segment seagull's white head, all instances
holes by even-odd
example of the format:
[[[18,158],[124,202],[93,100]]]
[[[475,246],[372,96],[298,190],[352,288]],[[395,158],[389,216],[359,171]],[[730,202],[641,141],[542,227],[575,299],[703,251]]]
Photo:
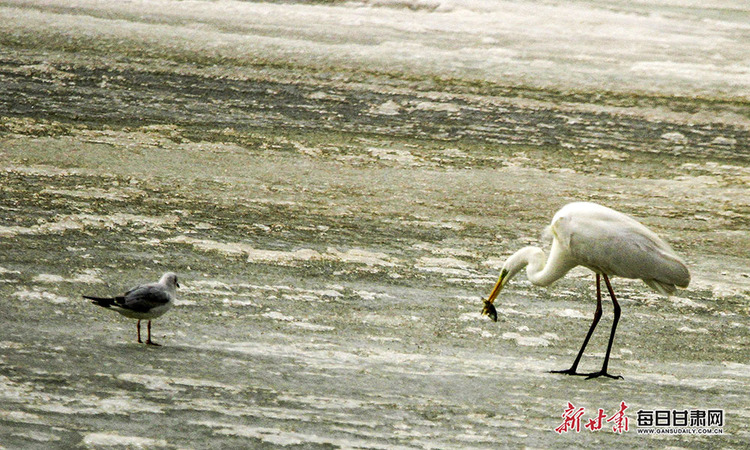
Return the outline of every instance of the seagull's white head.
[[[178,282],[178,278],[176,274],[172,272],[166,272],[161,278],[159,282],[160,283],[165,285],[169,288],[174,289],[180,286]]]

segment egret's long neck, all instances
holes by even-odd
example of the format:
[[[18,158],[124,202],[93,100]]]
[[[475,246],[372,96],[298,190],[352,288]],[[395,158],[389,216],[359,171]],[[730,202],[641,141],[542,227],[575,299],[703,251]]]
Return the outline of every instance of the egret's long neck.
[[[505,284],[525,267],[528,279],[534,284],[540,286],[547,286],[561,278],[576,265],[566,255],[560,248],[558,243],[554,240],[549,259],[541,248],[535,247],[525,247],[517,251],[506,260],[499,279],[488,298],[489,303],[493,302]]]
[[[519,270],[525,263],[527,271],[527,278],[534,284],[540,286],[547,286],[561,278],[568,272],[577,265],[570,257],[567,252],[563,251],[558,241],[554,239],[550,252],[549,258],[547,258],[543,251],[536,247],[525,247],[517,252],[509,258],[509,261],[514,260],[516,257],[518,261],[513,261],[516,265],[520,265]]]
[[[505,262],[503,266],[503,272],[507,272],[503,278],[502,284],[504,285],[525,267],[526,269],[526,277],[534,284],[538,286],[548,286],[561,278],[575,266],[560,250],[558,242],[553,241],[549,259],[542,249],[538,247],[525,247],[512,254]]]
[[[537,247],[524,247],[516,252],[507,259],[504,265],[504,269],[508,272],[503,282],[504,285],[524,268],[526,268],[527,277],[533,284],[545,286],[549,284],[554,280],[547,281],[544,274],[545,264],[547,258],[543,250]]]

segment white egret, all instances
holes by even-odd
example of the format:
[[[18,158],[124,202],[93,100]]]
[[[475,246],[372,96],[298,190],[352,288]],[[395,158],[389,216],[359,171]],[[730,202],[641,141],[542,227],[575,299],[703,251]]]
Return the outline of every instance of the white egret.
[[[636,220],[624,214],[598,204],[585,202],[574,202],[566,205],[555,214],[550,225],[545,231],[552,235],[552,244],[549,257],[539,247],[524,247],[509,257],[503,265],[499,279],[484,304],[482,313],[497,321],[497,313],[493,303],[504,285],[525,267],[528,279],[535,285],[546,286],[561,278],[575,266],[585,266],[596,274],[597,306],[592,323],[573,365],[569,369],[552,372],[573,375],[582,375],[592,379],[601,376],[613,378],[623,378],[606,373],[615,333],[621,310],[608,277],[613,276],[642,280],[655,291],[668,296],[675,292],[676,287],[687,288],[691,277],[685,264],[661,238]],[[604,279],[614,306],[614,318],[602,370],[591,373],[578,373],[577,368],[587,344],[602,314],[600,277]]]
[[[137,319],[138,343],[142,343],[140,327],[141,320],[148,320],[148,336],[145,344],[157,346],[161,345],[151,341],[151,320],[163,315],[172,307],[176,294],[176,288],[179,287],[176,274],[169,272],[163,275],[158,283],[140,285],[130,290],[121,296],[106,298],[83,295],[83,298],[91,300],[93,304],[106,308],[111,308],[126,317]]]

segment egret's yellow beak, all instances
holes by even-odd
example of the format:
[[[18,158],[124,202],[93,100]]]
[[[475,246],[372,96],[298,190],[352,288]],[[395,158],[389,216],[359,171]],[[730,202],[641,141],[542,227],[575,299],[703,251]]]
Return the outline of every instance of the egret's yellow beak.
[[[505,277],[507,276],[508,272],[507,270],[503,269],[499,278],[496,284],[493,288],[488,298],[484,302],[484,306],[482,311],[482,315],[486,315],[493,319],[493,321],[497,321],[497,314],[496,309],[493,304],[495,299],[498,295],[502,289]]]

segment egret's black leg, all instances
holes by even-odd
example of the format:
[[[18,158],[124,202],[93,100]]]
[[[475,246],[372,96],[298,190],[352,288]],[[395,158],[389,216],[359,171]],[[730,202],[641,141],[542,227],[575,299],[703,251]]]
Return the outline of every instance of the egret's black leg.
[[[141,336],[141,328],[140,326],[141,320],[138,320],[137,323],[137,329],[138,339],[138,343],[142,343]]]
[[[553,370],[552,373],[561,373],[570,375],[589,376],[591,374],[585,374],[577,373],[577,368],[586,347],[602,315],[601,289],[600,288],[600,275],[596,273],[597,302],[597,306],[592,323],[579,352],[571,368],[566,370]]]
[[[152,341],[151,338],[151,319],[150,321],[149,319],[147,328],[148,330],[148,337],[146,343],[148,345],[156,346],[160,346],[160,344],[158,344]]]
[[[615,379],[623,379],[623,376],[614,376],[607,373],[608,364],[615,334],[617,325],[621,314],[621,309],[607,276],[604,274],[603,276],[614,306],[614,318],[605,358],[601,371],[588,374],[587,379],[596,378],[602,376],[604,376]]]

